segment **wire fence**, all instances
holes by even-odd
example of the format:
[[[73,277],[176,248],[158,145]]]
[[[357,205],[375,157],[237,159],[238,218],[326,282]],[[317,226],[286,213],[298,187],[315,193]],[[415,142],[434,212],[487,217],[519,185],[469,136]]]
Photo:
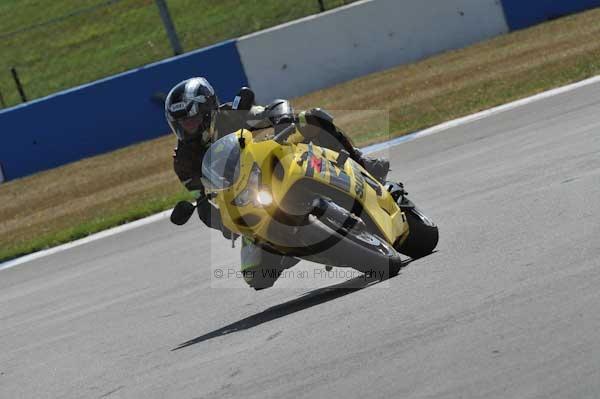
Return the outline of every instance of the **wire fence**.
[[[174,51],[156,0],[55,0],[51,2],[41,2],[34,0],[5,0],[0,5],[0,107],[9,107],[24,101],[39,98],[78,85],[89,82],[172,56]],[[166,5],[183,52],[190,51],[282,23],[350,3],[357,0],[220,0],[165,0]]]

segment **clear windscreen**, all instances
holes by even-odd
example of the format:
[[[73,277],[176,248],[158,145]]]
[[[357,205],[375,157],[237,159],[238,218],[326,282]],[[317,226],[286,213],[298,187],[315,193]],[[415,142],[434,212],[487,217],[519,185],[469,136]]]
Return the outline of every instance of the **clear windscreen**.
[[[210,189],[219,190],[230,188],[236,181],[239,176],[240,168],[240,154],[241,152],[237,134],[230,134],[223,137],[210,146],[209,150],[205,153],[202,164],[202,179],[205,186]]]

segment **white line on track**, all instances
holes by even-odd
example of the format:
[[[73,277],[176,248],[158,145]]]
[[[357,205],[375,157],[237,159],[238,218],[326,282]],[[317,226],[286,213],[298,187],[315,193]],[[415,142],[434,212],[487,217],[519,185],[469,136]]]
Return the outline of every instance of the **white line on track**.
[[[367,154],[384,150],[415,139],[431,135],[459,126],[520,107],[545,99],[569,92],[574,90],[600,82],[600,75],[579,82],[547,91],[519,100],[473,114],[437,125],[430,128],[384,142],[375,144],[364,148],[363,152]]]
[[[420,138],[439,133],[448,129],[466,124],[494,115],[514,109],[538,101],[562,94],[587,86],[600,82],[600,75],[576,83],[554,89],[529,97],[474,114],[443,123],[439,125],[420,131],[384,142],[375,144],[364,148],[363,152],[367,154],[384,150]],[[0,264],[0,270],[4,270],[38,259],[82,245],[143,226],[169,217],[171,210],[167,210],[149,217],[100,232],[78,240],[8,261]]]
[[[169,217],[171,210],[167,210],[145,218],[119,226],[94,234],[84,238],[51,248],[20,257],[0,264],[0,271],[6,269],[50,255],[60,252],[101,239],[140,227]]]

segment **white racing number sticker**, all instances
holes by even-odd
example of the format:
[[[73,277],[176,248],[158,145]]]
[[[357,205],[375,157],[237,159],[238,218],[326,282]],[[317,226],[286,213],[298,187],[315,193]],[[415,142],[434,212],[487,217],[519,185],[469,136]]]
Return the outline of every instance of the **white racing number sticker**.
[[[185,102],[179,102],[170,105],[169,110],[172,112],[176,112],[180,111],[185,110],[187,106]]]

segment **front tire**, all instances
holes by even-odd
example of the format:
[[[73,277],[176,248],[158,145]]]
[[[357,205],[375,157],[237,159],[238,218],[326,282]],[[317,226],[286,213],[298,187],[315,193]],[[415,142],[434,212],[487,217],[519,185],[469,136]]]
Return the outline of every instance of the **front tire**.
[[[436,247],[439,239],[438,227],[432,222],[416,208],[403,209],[409,226],[409,234],[405,241],[398,248],[399,252],[405,255],[409,256],[413,259],[417,259],[431,254]]]
[[[360,227],[356,229],[340,229],[336,222],[326,217],[324,217],[318,220],[329,229],[331,229],[331,235],[342,234],[336,241],[345,240],[354,244],[354,251],[349,247],[345,247],[349,252],[340,253],[335,257],[338,261],[342,258],[347,258],[345,264],[335,266],[350,267],[367,274],[374,272],[381,276],[382,280],[394,277],[399,273],[403,265],[401,258],[399,254],[394,247],[378,236]],[[332,258],[331,263],[336,264]]]

